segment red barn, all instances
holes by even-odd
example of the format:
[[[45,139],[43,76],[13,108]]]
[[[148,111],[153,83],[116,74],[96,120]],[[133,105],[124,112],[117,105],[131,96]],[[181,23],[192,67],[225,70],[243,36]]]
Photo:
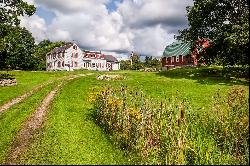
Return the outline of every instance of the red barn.
[[[205,48],[209,47],[209,41],[206,39],[198,39],[196,43],[195,44],[195,48],[192,52],[190,51],[192,44],[191,46],[191,42],[186,42],[178,41],[171,44],[167,46],[166,47],[163,53],[163,56],[161,60],[163,69],[167,70],[174,67],[181,66],[196,65],[198,64],[198,60],[202,54],[205,50]]]

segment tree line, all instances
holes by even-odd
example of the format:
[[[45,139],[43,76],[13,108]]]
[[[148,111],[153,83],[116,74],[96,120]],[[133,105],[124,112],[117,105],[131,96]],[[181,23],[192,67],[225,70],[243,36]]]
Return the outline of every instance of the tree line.
[[[138,70],[148,68],[154,68],[158,70],[161,68],[161,64],[160,60],[156,59],[158,58],[154,58],[151,56],[145,56],[145,60],[143,61],[140,60],[139,56],[135,55],[138,57],[130,57],[130,59],[128,60],[122,60],[120,63],[120,69],[123,70]]]
[[[187,6],[188,20],[188,28],[179,31],[179,33],[176,37],[177,40],[192,41],[194,46],[198,38],[206,38],[210,40],[211,46],[207,49],[205,54],[201,58],[202,61],[206,61],[207,64],[228,65],[248,65],[249,61],[248,53],[249,49],[249,0],[194,0],[194,6]],[[45,55],[52,49],[65,43],[61,41],[57,42],[53,42],[45,40],[36,45],[33,35],[25,28],[20,26],[20,16],[26,15],[30,16],[34,14],[36,10],[35,5],[30,5],[22,0],[5,0],[1,9],[0,7],[0,70],[5,69],[38,70],[45,70],[46,62]],[[135,59],[132,64],[128,61],[121,61],[121,69],[128,69],[137,70],[146,67],[156,67],[160,63],[151,57],[147,57],[145,63]]]

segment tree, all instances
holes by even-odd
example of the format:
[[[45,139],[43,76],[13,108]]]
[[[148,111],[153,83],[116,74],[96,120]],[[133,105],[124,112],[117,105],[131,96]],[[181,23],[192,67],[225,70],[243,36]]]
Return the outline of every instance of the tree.
[[[3,40],[5,45],[4,46],[0,51],[0,69],[5,69],[9,66],[12,69],[22,69],[26,70],[30,69],[34,69],[34,58],[31,56],[34,50],[34,45],[35,41],[30,32],[23,28],[16,26],[10,26],[6,25],[7,29],[7,34],[1,39]],[[8,32],[12,32],[10,33],[8,33]]]
[[[249,63],[248,53],[249,47],[248,48],[249,40],[249,19],[248,21],[249,13],[249,1],[247,0],[194,0],[194,6],[190,7],[190,6],[187,7],[189,26],[188,28],[180,31],[180,35],[176,38],[180,40],[193,41],[193,45],[198,38],[206,38],[210,40],[211,47],[206,50],[206,55],[202,58],[205,58],[208,63],[215,63],[216,61],[220,64],[225,65],[229,65],[240,64],[244,65]]]
[[[20,16],[26,15],[31,16],[35,11],[35,7],[32,5],[30,5],[22,0],[3,0],[3,6],[0,10],[0,21],[1,19],[0,28],[0,68],[2,69],[8,66],[12,68],[18,68],[25,69],[32,68],[32,58],[31,54],[33,53],[34,45],[34,39],[31,34],[24,28],[19,27],[20,21]]]
[[[150,57],[146,56],[145,59],[144,67],[145,65],[145,67],[154,68],[160,68],[161,66],[161,65],[160,61],[156,58],[153,58],[151,55]]]
[[[120,69],[123,70],[130,70],[131,69],[130,62],[129,60],[124,60],[120,61]]]
[[[33,15],[35,13],[36,9],[34,5],[30,5],[22,0],[3,0],[3,6],[0,10],[0,16],[1,24],[13,25],[18,26],[20,23],[20,19],[17,17],[21,16],[24,16],[25,14],[29,16]]]
[[[145,58],[145,65],[144,63],[145,67],[151,67],[152,56],[148,57],[147,55]]]
[[[143,68],[143,63],[139,60],[134,60],[132,66],[131,65],[131,70],[138,70]]]

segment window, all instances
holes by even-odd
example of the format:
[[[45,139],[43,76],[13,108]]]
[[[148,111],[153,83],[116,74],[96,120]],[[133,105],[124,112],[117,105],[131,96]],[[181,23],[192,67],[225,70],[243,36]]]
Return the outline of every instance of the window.
[[[172,62],[174,62],[174,55],[172,58]]]
[[[75,45],[74,44],[73,49],[77,50],[77,46]]]
[[[96,68],[95,67],[95,63],[92,63],[92,67]]]
[[[176,56],[176,62],[179,62],[179,56]]]
[[[75,63],[75,67],[77,67],[78,63],[76,61]]]
[[[182,56],[182,62],[184,62],[183,59],[184,56]]]
[[[62,63],[62,67],[64,67],[64,60]]]
[[[57,66],[60,67],[61,67],[61,62],[59,61]]]
[[[91,54],[90,56],[91,58],[95,58],[95,54]]]
[[[166,63],[168,63],[168,58],[166,56]]]
[[[75,53],[75,58],[78,58],[78,53]]]

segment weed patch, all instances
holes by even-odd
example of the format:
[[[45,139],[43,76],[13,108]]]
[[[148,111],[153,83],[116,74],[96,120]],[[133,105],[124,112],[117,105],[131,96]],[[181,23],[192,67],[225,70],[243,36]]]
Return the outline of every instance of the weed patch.
[[[248,126],[249,122],[248,103],[246,93],[243,89],[234,87],[228,92],[227,96],[221,97],[218,91],[214,97],[213,106],[210,110],[202,110],[198,111],[193,109],[187,99],[179,99],[178,96],[173,96],[163,99],[159,102],[147,97],[142,91],[139,92],[125,87],[115,88],[107,87],[98,91],[94,90],[88,101],[93,103],[95,114],[96,122],[105,129],[106,132],[112,135],[114,139],[114,143],[122,148],[136,153],[141,159],[142,164],[248,164],[249,138],[248,134],[249,132]]]

